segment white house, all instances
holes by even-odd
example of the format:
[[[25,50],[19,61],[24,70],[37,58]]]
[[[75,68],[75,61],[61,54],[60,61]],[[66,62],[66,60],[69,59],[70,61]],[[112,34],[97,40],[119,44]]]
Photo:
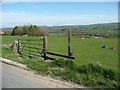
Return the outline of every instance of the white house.
[[[1,31],[0,30],[0,35],[4,35],[5,33]]]

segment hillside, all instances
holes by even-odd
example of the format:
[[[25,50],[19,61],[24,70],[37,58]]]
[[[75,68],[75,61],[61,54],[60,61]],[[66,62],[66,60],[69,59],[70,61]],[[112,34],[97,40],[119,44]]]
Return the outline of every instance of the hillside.
[[[102,23],[104,24],[99,24],[85,25],[80,25],[66,26],[58,26],[46,27],[48,28],[48,32],[62,31],[60,30],[64,31],[64,29],[71,29],[73,31],[83,32],[84,34],[84,32],[87,33],[106,33],[117,34],[118,32],[118,24],[116,23]]]
[[[118,32],[118,23],[100,23],[102,24],[98,24],[84,25],[75,25],[61,26],[45,26],[47,30],[49,33],[54,32],[62,32],[60,31],[65,32],[67,31],[65,30],[71,29],[71,31],[75,32],[90,33],[99,33],[104,34],[102,33],[107,34],[105,33],[112,34],[117,34]],[[12,31],[14,29],[12,28],[3,28],[2,31],[6,31],[4,32],[8,31]]]

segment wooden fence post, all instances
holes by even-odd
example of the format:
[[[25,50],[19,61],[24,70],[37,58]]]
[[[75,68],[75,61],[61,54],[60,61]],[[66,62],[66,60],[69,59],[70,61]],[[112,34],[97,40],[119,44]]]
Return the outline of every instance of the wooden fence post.
[[[18,38],[18,48],[17,52],[20,53],[20,40]]]
[[[70,43],[71,39],[71,32],[72,31],[68,30],[68,56],[71,56],[71,50],[70,52],[71,46],[71,41]]]
[[[47,51],[48,47],[47,36],[44,36],[43,39],[43,50],[44,56],[44,60],[47,60]]]

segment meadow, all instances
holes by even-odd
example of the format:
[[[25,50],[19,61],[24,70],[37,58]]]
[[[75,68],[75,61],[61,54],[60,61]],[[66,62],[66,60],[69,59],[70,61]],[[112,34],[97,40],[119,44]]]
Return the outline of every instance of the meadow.
[[[29,58],[25,56],[22,56],[22,57],[17,53],[13,52],[10,48],[4,47],[2,47],[2,57],[7,58],[11,60],[25,64],[28,67],[36,71],[40,74],[45,75],[49,75],[54,78],[61,79],[69,81],[82,85],[92,87],[118,87],[118,74],[120,76],[118,73],[118,39],[116,38],[103,38],[97,37],[99,38],[89,37],[90,38],[86,37],[85,39],[78,37],[73,36],[71,40],[71,52],[73,52],[75,57],[75,60],[66,59],[61,57],[55,56],[49,56],[57,59],[57,60],[50,61],[52,60],[45,61],[40,59],[42,58]],[[67,37],[49,36],[48,37],[48,51],[57,53],[67,55]],[[22,36],[21,37],[17,36],[2,36],[2,45],[7,45],[11,44],[16,40],[19,38],[28,39],[35,39],[33,40],[40,39],[40,37],[39,36],[35,37],[35,36],[28,37]],[[112,45],[116,46],[116,49],[110,49]],[[102,48],[103,45],[106,45],[106,48]],[[42,41],[38,42],[36,43],[42,43],[40,42]]]
[[[109,67],[115,69],[117,69],[118,65],[118,39],[116,38],[97,38],[91,37],[93,38],[88,38],[82,39],[78,37],[72,37],[71,42],[71,53],[72,51],[76,59],[72,61],[76,62],[74,63],[83,64],[93,63],[96,64],[101,64],[102,66]],[[67,37],[48,36],[48,51],[49,51],[61,54],[67,55]],[[18,39],[18,36],[3,36],[2,38],[2,42],[3,46],[5,44],[12,44],[14,41]],[[27,38],[38,39],[41,37],[19,37],[22,38]],[[110,49],[112,45],[116,46],[116,49]],[[103,45],[106,45],[106,49],[102,48]],[[60,58],[62,57],[51,56],[51,57]],[[41,41],[40,42],[41,44]]]

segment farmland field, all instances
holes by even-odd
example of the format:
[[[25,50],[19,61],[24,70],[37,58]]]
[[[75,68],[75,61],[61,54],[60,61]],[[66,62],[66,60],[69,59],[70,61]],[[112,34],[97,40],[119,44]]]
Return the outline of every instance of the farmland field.
[[[117,69],[118,65],[118,39],[116,38],[97,38],[91,37],[93,38],[88,38],[82,39],[78,37],[72,37],[71,44],[72,42],[71,48],[72,46],[71,51],[73,52],[76,59],[74,60],[73,61],[78,64],[86,64],[90,63],[99,64],[103,66],[104,67],[108,67],[113,69]],[[63,54],[67,55],[67,37],[50,36],[48,36],[48,51],[54,52],[56,53]],[[2,43],[3,45],[7,44],[11,44],[16,40],[18,39],[18,36],[2,36]],[[4,48],[2,51],[3,57],[6,57],[7,54]],[[31,38],[38,39],[41,37],[26,37],[22,36],[21,38]],[[116,49],[114,50],[109,48],[114,45],[116,46]],[[103,49],[102,46],[105,45],[106,45],[107,48]],[[57,57],[55,58],[59,58],[61,57]],[[52,57],[54,57],[53,55]]]

